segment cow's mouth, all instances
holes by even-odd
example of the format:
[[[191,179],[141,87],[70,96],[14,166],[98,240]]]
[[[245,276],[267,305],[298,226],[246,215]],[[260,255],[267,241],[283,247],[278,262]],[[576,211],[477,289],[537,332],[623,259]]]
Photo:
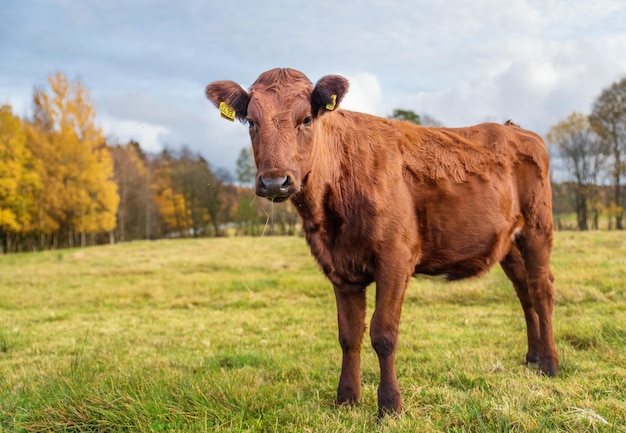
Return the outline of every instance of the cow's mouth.
[[[276,203],[280,203],[285,201],[289,199],[290,198],[289,194],[288,196],[272,197],[265,197],[269,200]]]

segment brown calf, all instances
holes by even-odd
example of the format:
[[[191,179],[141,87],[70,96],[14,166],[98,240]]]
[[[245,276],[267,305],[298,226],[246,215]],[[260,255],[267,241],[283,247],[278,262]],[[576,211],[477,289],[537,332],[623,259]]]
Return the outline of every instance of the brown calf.
[[[515,287],[526,317],[528,342],[527,363],[536,363],[547,376],[556,375],[558,363],[551,322],[554,299],[549,261],[553,235],[548,153],[540,137],[509,122],[504,125],[484,124],[466,128],[428,128],[336,108],[348,89],[348,81],[340,76],[325,76],[314,86],[303,73],[289,69],[274,69],[261,74],[248,92],[232,81],[218,81],[207,86],[206,95],[227,118],[248,122],[257,170],[256,194],[274,201],[291,200],[302,218],[304,231],[312,253],[334,287],[343,360],[337,395],[337,404],[356,404],[360,395],[360,350],[365,329],[366,287],[376,281],[376,302],[369,333],[381,367],[378,394],[379,414],[401,411],[402,403],[394,362],[402,304],[409,279],[414,274],[444,275],[451,280],[479,275],[498,262]]]

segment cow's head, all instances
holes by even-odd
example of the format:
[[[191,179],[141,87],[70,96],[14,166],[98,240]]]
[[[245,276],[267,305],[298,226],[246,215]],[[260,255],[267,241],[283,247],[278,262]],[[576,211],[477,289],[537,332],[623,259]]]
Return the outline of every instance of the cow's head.
[[[232,81],[219,81],[209,84],[206,89],[206,95],[220,110],[222,116],[230,120],[238,119],[248,124],[257,169],[256,182],[256,194],[274,201],[283,201],[300,191],[303,176],[309,171],[317,121],[319,117],[337,108],[348,88],[348,81],[341,76],[331,75],[321,78],[314,87],[308,78],[301,72],[291,69],[273,69],[260,75],[248,92]]]

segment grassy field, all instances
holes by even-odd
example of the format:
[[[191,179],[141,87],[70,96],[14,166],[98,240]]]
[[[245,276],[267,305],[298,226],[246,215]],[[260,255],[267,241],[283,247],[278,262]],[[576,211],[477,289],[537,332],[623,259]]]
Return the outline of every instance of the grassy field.
[[[556,235],[553,263],[557,301],[554,324],[562,371],[556,379],[547,379],[522,363],[527,345],[522,311],[511,286],[499,268],[482,278],[448,284],[428,279],[413,279],[404,306],[397,366],[404,403],[404,416],[376,421],[377,360],[369,344],[363,347],[363,388],[361,405],[351,408],[333,406],[342,355],[336,338],[336,313],[332,289],[314,263],[302,238],[243,238],[158,241],[0,257],[0,432],[89,432],[93,431],[162,432],[495,432],[516,431],[626,432],[626,233],[608,232],[586,233],[564,232]],[[371,314],[374,287],[368,293]]]

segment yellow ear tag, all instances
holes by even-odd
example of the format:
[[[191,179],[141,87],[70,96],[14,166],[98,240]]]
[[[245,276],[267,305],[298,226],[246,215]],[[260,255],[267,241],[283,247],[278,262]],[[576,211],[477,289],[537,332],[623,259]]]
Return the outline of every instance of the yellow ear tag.
[[[236,111],[230,106],[226,103],[225,102],[221,102],[219,106],[219,110],[222,117],[228,120],[233,121],[234,121],[236,113]]]
[[[326,109],[330,110],[330,111],[334,110],[336,106],[336,102],[337,96],[336,94],[332,94],[331,97],[331,103],[330,103],[326,105]]]

